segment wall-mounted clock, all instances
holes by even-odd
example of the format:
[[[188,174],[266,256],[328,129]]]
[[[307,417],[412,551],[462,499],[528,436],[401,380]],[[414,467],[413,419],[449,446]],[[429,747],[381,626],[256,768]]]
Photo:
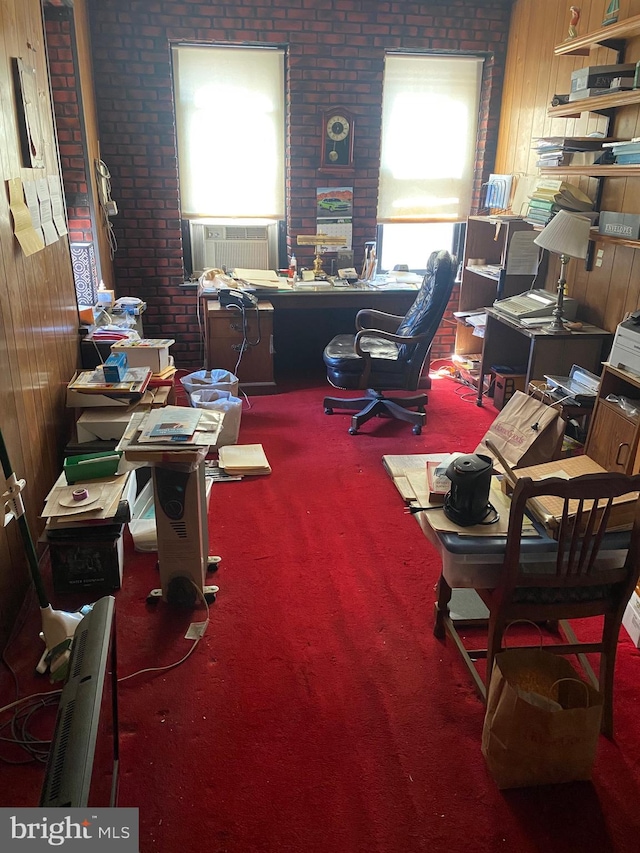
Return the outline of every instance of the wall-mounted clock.
[[[353,164],[353,146],[354,124],[353,116],[347,110],[338,107],[325,111],[322,115],[322,144],[321,169],[325,171],[340,171],[351,168]]]

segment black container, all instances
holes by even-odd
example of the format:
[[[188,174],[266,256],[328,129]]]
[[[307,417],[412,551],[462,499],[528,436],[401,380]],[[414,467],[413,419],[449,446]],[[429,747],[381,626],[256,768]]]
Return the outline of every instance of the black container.
[[[451,489],[445,498],[444,511],[447,518],[456,524],[464,527],[482,523],[493,510],[489,498],[493,463],[490,457],[479,454],[471,454],[458,457],[449,465],[445,475],[451,480]]]

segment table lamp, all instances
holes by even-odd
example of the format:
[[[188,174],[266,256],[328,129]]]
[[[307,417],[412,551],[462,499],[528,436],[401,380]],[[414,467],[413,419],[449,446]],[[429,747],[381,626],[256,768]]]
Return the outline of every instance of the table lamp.
[[[543,229],[534,240],[535,244],[560,256],[561,268],[557,293],[557,304],[553,311],[553,322],[543,330],[552,334],[564,333],[563,312],[564,289],[566,282],[566,267],[570,258],[586,258],[590,236],[591,220],[587,217],[571,212],[560,210]]]

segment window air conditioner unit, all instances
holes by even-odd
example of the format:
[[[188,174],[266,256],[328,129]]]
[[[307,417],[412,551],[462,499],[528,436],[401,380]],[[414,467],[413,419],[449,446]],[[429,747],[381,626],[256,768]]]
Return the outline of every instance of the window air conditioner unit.
[[[266,225],[235,225],[191,223],[192,254],[194,269],[223,268],[229,271],[237,267],[255,269],[275,269],[277,265],[277,223]]]

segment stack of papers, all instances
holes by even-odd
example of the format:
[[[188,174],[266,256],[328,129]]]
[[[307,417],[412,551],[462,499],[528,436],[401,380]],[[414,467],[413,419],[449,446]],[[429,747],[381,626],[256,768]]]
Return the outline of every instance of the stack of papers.
[[[139,399],[147,388],[152,372],[150,367],[129,367],[121,382],[109,382],[105,380],[103,366],[101,365],[92,370],[80,372],[68,385],[68,390],[77,392],[119,396],[124,397],[129,396],[133,400]]]
[[[130,489],[131,485],[135,495],[135,475],[132,471],[125,474],[82,482],[69,485],[63,472],[58,478],[45,500],[45,506],[40,517],[48,519],[47,527],[68,526],[62,522],[87,522],[98,523],[113,519],[117,515],[121,500],[131,500]],[[78,500],[78,492],[86,491],[86,497]]]
[[[132,415],[122,438],[116,449],[124,452],[126,457],[133,461],[150,460],[155,452],[183,453],[200,449],[206,454],[209,447],[214,446],[218,440],[224,414],[220,412],[176,406],[166,406],[149,412],[137,412]]]
[[[219,463],[224,469],[226,473],[233,475],[264,475],[272,472],[263,448],[262,444],[249,444],[247,445],[227,445],[219,449]]]

